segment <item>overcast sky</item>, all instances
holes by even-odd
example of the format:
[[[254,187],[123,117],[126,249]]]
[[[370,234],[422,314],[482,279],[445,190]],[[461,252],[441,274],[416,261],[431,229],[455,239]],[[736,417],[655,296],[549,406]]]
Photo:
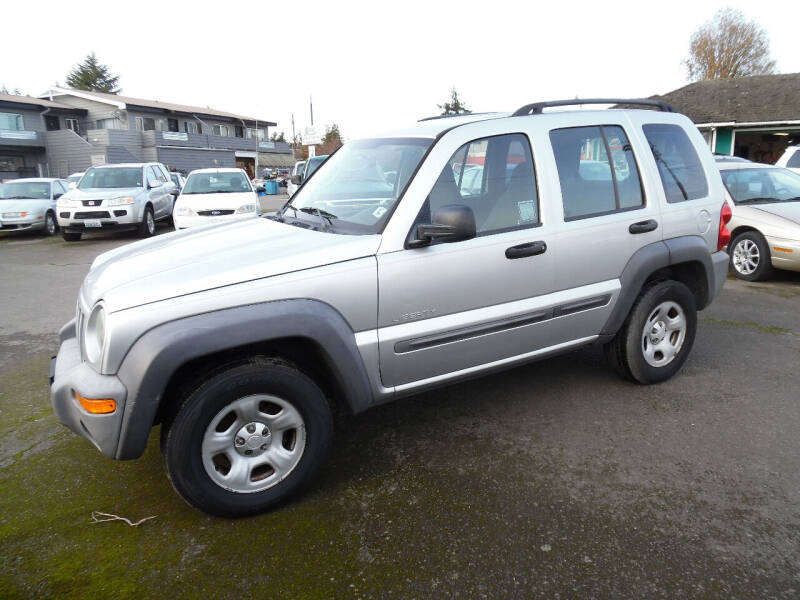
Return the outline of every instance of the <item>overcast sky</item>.
[[[67,71],[92,51],[119,76],[123,95],[211,107],[274,121],[289,139],[293,112],[298,131],[309,124],[308,95],[313,95],[315,125],[338,123],[346,139],[402,127],[422,117],[435,115],[454,85],[468,108],[474,111],[511,110],[532,101],[561,98],[610,96],[641,97],[670,91],[688,83],[681,61],[687,55],[690,34],[722,6],[737,7],[767,30],[779,73],[800,72],[797,30],[800,19],[800,1],[718,2],[701,0],[572,2],[433,1],[369,2],[328,1],[256,2],[154,2],[118,3],[103,1],[36,3],[40,20],[31,20],[32,5],[19,2],[5,3],[0,48],[0,84],[36,96],[56,82],[64,82]]]

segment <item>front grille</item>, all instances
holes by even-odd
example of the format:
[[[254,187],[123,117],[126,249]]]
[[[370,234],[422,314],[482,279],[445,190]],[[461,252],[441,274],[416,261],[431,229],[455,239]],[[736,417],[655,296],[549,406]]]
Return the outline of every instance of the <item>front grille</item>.
[[[197,211],[198,216],[220,216],[233,214],[236,211],[233,209],[220,209],[218,210],[213,210]]]
[[[73,218],[78,219],[89,219],[110,218],[110,214],[106,211],[91,211],[87,212],[76,212]]]
[[[103,201],[102,199],[98,199],[96,200],[88,200],[82,201],[83,206],[87,207],[96,206],[101,206]]]

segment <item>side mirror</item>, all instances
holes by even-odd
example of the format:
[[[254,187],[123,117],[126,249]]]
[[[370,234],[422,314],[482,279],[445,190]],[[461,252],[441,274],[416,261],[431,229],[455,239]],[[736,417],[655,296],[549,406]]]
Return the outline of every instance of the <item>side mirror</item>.
[[[57,200],[64,195],[62,194],[64,193],[57,193],[53,195],[53,200]]]
[[[297,174],[299,175],[292,175],[291,178],[291,182],[295,185],[299,185],[302,183],[302,179],[301,175]]]
[[[461,241],[476,237],[476,224],[473,211],[467,205],[444,205],[432,215],[432,223],[417,225],[416,239],[411,240],[408,245],[412,249],[429,245],[436,240],[441,240],[446,243]]]

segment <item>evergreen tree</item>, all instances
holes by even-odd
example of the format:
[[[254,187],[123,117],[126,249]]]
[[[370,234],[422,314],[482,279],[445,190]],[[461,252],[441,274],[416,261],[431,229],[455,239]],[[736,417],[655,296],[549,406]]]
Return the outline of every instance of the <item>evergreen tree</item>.
[[[79,90],[94,91],[117,94],[121,91],[118,86],[119,76],[113,75],[107,66],[100,63],[93,52],[88,55],[84,61],[71,70],[67,76],[66,82],[68,86]]]
[[[458,97],[458,94],[454,86],[451,92],[451,97],[450,102],[445,102],[444,105],[437,105],[441,111],[440,115],[464,114],[468,114],[473,111],[468,110]]]

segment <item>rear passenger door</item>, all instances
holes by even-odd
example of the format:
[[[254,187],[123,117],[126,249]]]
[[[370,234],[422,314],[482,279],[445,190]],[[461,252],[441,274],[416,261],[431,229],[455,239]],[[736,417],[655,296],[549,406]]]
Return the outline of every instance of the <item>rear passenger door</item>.
[[[169,191],[164,180],[163,174],[153,166],[146,167],[146,175],[149,191],[150,200],[154,208],[154,215],[156,219],[160,219],[169,215],[169,208],[167,202],[169,198]]]
[[[555,290],[572,290],[572,295],[583,297],[584,306],[563,316],[562,341],[598,334],[610,314],[619,289],[618,279],[632,255],[642,247],[662,239],[662,228],[659,203],[656,195],[647,189],[642,173],[642,158],[635,153],[629,134],[621,124],[597,125],[551,129],[549,134],[561,197],[563,218],[559,231],[551,243],[558,267],[555,271]]]

